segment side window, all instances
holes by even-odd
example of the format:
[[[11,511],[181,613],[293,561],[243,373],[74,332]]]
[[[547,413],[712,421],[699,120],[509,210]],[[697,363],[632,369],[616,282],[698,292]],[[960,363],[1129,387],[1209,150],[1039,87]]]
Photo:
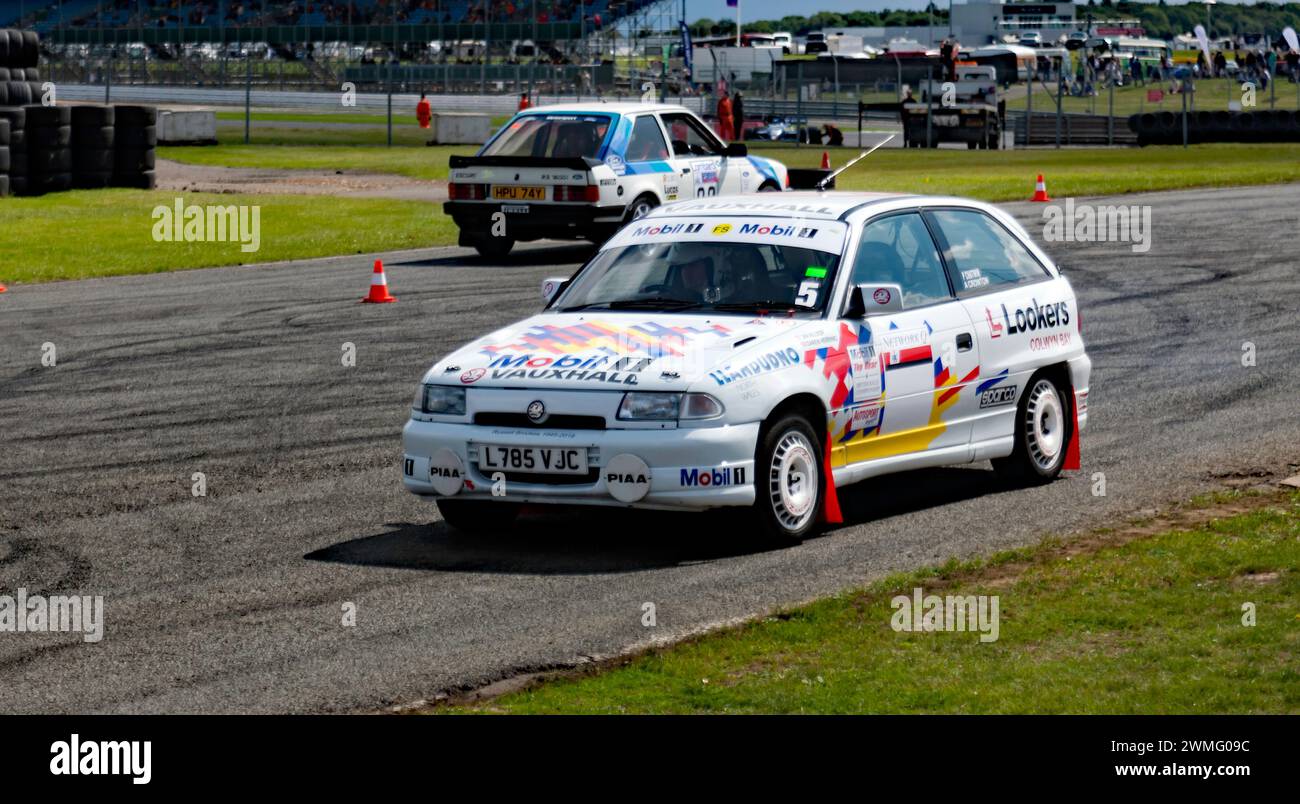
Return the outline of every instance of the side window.
[[[903,289],[904,308],[919,307],[952,298],[939,253],[920,214],[913,212],[889,216],[871,221],[864,228],[853,270],[853,284],[889,283],[897,284]]]
[[[644,115],[636,118],[625,154],[625,161],[632,162],[658,161],[668,159],[669,153],[657,119],[652,115]]]
[[[724,148],[719,140],[691,115],[679,113],[668,113],[663,115],[664,124],[670,135],[675,153],[684,150],[691,155],[704,156],[714,155],[722,153]]]
[[[936,210],[931,213],[945,243],[952,281],[959,294],[979,293],[990,289],[1046,279],[1050,276],[1042,264],[1004,227],[984,213],[976,210]]]

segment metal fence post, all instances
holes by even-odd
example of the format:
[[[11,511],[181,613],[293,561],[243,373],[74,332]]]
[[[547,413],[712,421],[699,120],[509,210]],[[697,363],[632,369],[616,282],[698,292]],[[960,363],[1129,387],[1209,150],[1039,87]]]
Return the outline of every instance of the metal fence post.
[[[1109,106],[1107,126],[1108,128],[1108,146],[1113,146],[1114,142],[1114,83],[1113,79],[1110,83],[1108,102]]]
[[[1190,79],[1183,79],[1180,93],[1182,100],[1182,125],[1183,147],[1187,149],[1188,145],[1187,97]]]
[[[1055,146],[1058,150],[1061,146],[1061,133],[1063,118],[1063,112],[1062,107],[1064,87],[1064,64],[1058,71],[1058,90],[1056,98],[1057,111],[1056,120]]]
[[[245,122],[244,143],[249,145],[250,141],[251,113],[251,81],[252,77],[251,62],[251,50],[247,50],[245,57],[246,62],[245,103]]]
[[[797,68],[796,110],[796,119],[802,119],[803,83],[803,62],[799,61]],[[801,146],[803,138],[805,132],[800,131],[796,138],[796,148]],[[802,128],[807,129],[806,124]]]

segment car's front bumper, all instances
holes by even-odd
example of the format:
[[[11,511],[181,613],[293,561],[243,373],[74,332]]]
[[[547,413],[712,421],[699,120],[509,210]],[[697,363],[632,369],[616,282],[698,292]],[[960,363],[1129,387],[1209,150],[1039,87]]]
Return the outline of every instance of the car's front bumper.
[[[527,213],[505,212],[506,234],[513,239],[523,241],[545,238],[552,239],[581,239],[594,234],[610,234],[619,227],[626,211],[625,205],[607,205],[568,203],[510,203],[466,201],[449,201],[444,203],[444,212],[451,217],[464,235],[481,237],[490,235],[495,222],[493,216],[503,211],[502,206],[528,208]]]
[[[511,428],[411,419],[403,431],[405,488],[417,495],[436,498],[446,496],[537,503],[558,503],[686,510],[752,505],[755,499],[754,459],[759,423],[661,429],[551,430],[540,428]],[[495,487],[492,476],[477,466],[477,447],[482,444],[585,448],[591,477],[528,483],[502,475]],[[640,498],[629,501],[615,498],[605,470],[616,456],[631,455],[643,461],[649,471],[648,488]],[[430,474],[431,461],[446,461],[445,449],[456,457],[463,482],[451,495],[438,494]],[[699,480],[709,472],[709,481]],[[714,486],[714,477],[724,480]]]

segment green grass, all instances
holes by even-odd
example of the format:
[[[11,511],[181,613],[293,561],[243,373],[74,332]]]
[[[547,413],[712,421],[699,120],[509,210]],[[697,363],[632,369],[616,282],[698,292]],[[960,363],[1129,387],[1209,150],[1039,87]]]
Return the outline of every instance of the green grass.
[[[1133,113],[1167,111],[1180,112],[1182,108],[1182,96],[1168,92],[1170,83],[1166,81],[1117,88],[1114,93],[1114,114],[1125,118]],[[1189,110],[1208,111],[1227,110],[1229,100],[1242,101],[1241,81],[1222,79],[1196,81],[1194,99],[1189,95]],[[1063,102],[1063,110],[1068,113],[1109,114],[1109,90],[1099,89],[1096,97],[1084,98],[1067,96]],[[1300,104],[1300,95],[1295,84],[1285,81],[1271,85],[1275,92],[1273,109],[1296,110]],[[1041,84],[1035,84],[1033,91],[1033,104],[1036,112],[1055,112],[1055,102]],[[1270,109],[1270,92],[1257,89],[1253,111]],[[1028,99],[1022,94],[1018,93],[1007,101],[1007,109],[1024,110]],[[1157,88],[1165,90],[1163,100],[1159,102],[1147,101],[1147,90]],[[1055,93],[1054,83],[1050,92]]]
[[[327,123],[343,123],[363,125],[386,126],[387,116],[383,113],[367,113],[344,107],[343,111],[323,113],[268,112],[256,111],[251,112],[251,119],[256,122]],[[218,111],[215,118],[220,121],[244,121],[245,115],[243,111]],[[417,122],[412,115],[398,114],[395,110],[393,126],[418,126]]]
[[[249,255],[225,243],[173,244],[152,242],[150,212],[156,204],[170,204],[175,194],[117,190],[62,193],[41,198],[11,198],[0,201],[0,250],[22,255],[0,282],[32,282],[303,258],[384,249],[455,244],[457,231],[436,205],[418,202],[332,197],[276,196],[186,195],[187,203],[261,204],[263,232],[261,251]],[[1044,173],[1054,198],[1188,188],[1300,182],[1300,144],[1223,144],[1137,149],[1077,149],[987,152],[947,150],[881,150],[837,179],[840,189],[959,195],[991,201],[1024,200],[1031,194],[1035,174]],[[473,146],[308,145],[310,136],[355,144],[355,132],[291,127],[255,133],[262,145],[223,144],[211,147],[160,147],[159,157],[197,164],[235,167],[389,173],[425,180],[446,180],[450,155],[473,153]],[[773,145],[752,149],[756,155],[769,156],[794,167],[818,167],[823,148]],[[857,154],[858,149],[831,149],[833,164],[840,165]],[[418,127],[400,129],[419,138]]]
[[[374,145],[328,144],[325,140],[344,137],[349,132],[325,131],[295,143],[278,130],[264,132],[254,132],[252,145],[242,145],[242,136],[239,144],[227,144],[224,136],[220,145],[203,147],[159,146],[158,157],[193,164],[216,166],[270,169],[344,170],[350,172],[387,173],[427,180],[447,180],[450,154],[473,154],[476,149],[471,146],[427,146],[408,142],[405,147],[385,148],[382,131]]]
[[[454,225],[431,204],[407,201],[296,196],[177,193],[117,189],[60,193],[37,198],[0,198],[0,253],[9,255],[0,282],[20,283],[146,273],[224,265],[253,263],[439,245],[455,241]],[[260,205],[260,249],[247,254],[234,242],[177,243],[153,241],[155,206],[172,205],[178,196],[188,205]]]
[[[1172,147],[1020,150],[996,152],[949,150],[879,150],[837,179],[839,190],[875,190],[964,196],[989,201],[1026,200],[1032,193],[1036,173],[1044,174],[1053,197],[1116,194],[1160,190],[1300,182],[1300,144],[1213,144],[1188,148]],[[755,154],[768,155],[792,167],[818,167],[823,147],[753,149]],[[859,152],[857,148],[831,149],[833,166],[841,166]]]
[[[1029,198],[1036,173],[1044,173],[1053,195],[1100,195],[1159,190],[1280,183],[1300,180],[1300,144],[1213,144],[1184,149],[1168,145],[1143,148],[1036,149],[992,153],[952,150],[880,150],[836,180],[840,190],[871,190],[960,195],[994,202]],[[424,146],[421,130],[410,126],[395,130],[395,148],[385,148],[383,128],[352,130],[298,128],[254,130],[252,145],[242,145],[242,131],[220,130],[221,145],[210,147],[162,147],[158,154],[165,158],[205,165],[273,169],[340,170],[391,173],[418,179],[446,180],[450,154],[473,154],[474,146]],[[751,148],[753,154],[777,159],[792,167],[819,167],[823,147],[774,144]],[[834,166],[842,165],[860,151],[856,148],[831,149]]]
[[[252,121],[302,123],[343,123],[386,127],[388,115],[380,113],[368,113],[342,107],[343,111],[322,113],[306,113],[267,111],[253,111],[250,115]],[[418,126],[411,109],[395,110],[393,121],[395,128],[399,126]],[[216,119],[220,121],[232,121],[243,122],[245,117],[244,111],[216,111]],[[490,125],[494,130],[501,127],[511,115],[496,115],[491,120]]]
[[[615,669],[552,682],[461,711],[539,713],[1300,713],[1300,572],[1300,495],[1276,496],[1266,508],[1241,500],[1240,514],[1183,530],[1127,533],[1128,541],[1105,533],[1075,545],[1050,543],[974,562],[891,577],[868,588],[636,658]],[[971,632],[902,633],[891,630],[892,597],[910,594],[914,586],[939,595],[999,595],[1000,638],[984,644]],[[1255,603],[1256,626],[1243,626],[1242,603]]]

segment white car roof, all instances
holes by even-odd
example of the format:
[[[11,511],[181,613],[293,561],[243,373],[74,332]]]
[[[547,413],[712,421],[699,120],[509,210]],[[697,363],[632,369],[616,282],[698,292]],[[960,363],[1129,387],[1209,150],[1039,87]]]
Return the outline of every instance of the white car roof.
[[[954,197],[877,192],[803,191],[789,191],[780,193],[751,194],[701,199],[691,199],[663,205],[653,210],[648,217],[681,217],[731,215],[789,216],[804,219],[833,220],[853,220],[896,208],[909,208],[921,206],[962,206],[994,211],[990,206],[977,201]]]
[[[535,106],[523,111],[522,115],[537,112],[555,114],[577,113],[581,114],[598,113],[609,113],[622,115],[649,112],[661,111],[690,112],[684,107],[680,105],[631,102],[613,103],[589,102],[585,103],[557,104],[542,106]]]

